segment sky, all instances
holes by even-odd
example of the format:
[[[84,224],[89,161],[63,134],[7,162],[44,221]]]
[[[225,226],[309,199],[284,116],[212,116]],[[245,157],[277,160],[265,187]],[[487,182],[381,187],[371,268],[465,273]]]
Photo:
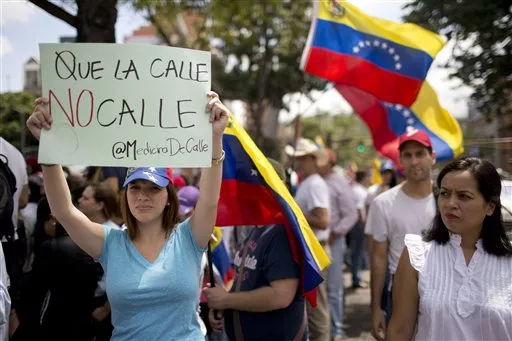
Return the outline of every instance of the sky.
[[[0,92],[11,91],[21,91],[23,84],[23,65],[31,56],[39,59],[38,43],[57,43],[61,36],[76,36],[75,29],[25,0],[0,0]],[[467,101],[472,89],[461,86],[458,80],[447,80],[449,71],[439,66],[451,57],[451,50],[449,43],[437,56],[429,72],[427,79],[436,91],[442,105],[456,118],[462,118],[467,117]],[[312,95],[317,100],[313,103],[300,94],[293,94],[285,97],[285,101],[290,101],[290,112],[281,109],[280,116],[280,121],[289,121],[299,112],[303,112],[306,116],[311,115],[318,111],[326,111],[334,113],[351,113],[350,107],[335,89],[324,92],[317,92]],[[371,0],[353,0],[362,10],[371,15],[390,20],[400,22],[403,12],[402,7],[407,1]],[[119,7],[118,18],[116,25],[116,42],[122,42],[125,36],[129,36],[135,29],[147,23],[140,14],[136,13],[127,5]],[[238,102],[237,107],[241,107]]]

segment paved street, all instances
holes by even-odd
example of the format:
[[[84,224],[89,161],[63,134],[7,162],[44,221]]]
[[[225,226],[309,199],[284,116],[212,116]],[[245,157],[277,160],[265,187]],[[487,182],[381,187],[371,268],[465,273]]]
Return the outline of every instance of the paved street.
[[[370,306],[370,289],[358,289],[354,291],[349,287],[346,291],[346,300],[344,328],[348,337],[347,340],[353,341],[374,340],[371,335]],[[345,284],[348,285],[351,283],[351,279],[350,273],[345,272]],[[369,284],[369,271],[363,271],[362,278]]]

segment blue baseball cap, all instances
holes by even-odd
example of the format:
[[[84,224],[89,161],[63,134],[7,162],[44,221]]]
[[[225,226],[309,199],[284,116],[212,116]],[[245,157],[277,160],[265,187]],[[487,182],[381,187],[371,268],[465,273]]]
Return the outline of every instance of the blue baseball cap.
[[[124,183],[123,187],[125,187],[130,183],[136,180],[146,180],[151,182],[155,184],[160,187],[164,187],[168,186],[171,181],[168,176],[166,168],[145,167],[139,168],[132,168],[128,169],[126,179]]]
[[[394,165],[392,161],[388,160],[386,160],[382,165],[380,169],[380,172],[383,173],[387,171],[394,171]]]

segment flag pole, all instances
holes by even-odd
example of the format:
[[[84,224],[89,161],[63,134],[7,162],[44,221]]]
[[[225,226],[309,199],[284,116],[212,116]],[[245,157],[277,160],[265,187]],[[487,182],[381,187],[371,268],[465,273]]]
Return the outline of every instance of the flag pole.
[[[208,268],[209,272],[210,282],[211,287],[215,287],[215,282],[213,266],[212,258],[211,241],[208,242],[207,254]]]
[[[210,287],[215,287],[215,282],[213,264],[212,258],[211,239],[210,239],[208,243],[207,252],[207,258],[208,266],[210,281]],[[219,311],[218,310],[214,310],[214,318],[219,320],[220,318],[221,320],[221,316],[218,315]]]

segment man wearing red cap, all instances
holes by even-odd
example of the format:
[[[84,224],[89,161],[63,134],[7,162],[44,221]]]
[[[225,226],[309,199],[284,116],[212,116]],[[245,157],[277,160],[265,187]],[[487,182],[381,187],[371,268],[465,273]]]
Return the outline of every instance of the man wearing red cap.
[[[383,193],[376,198],[370,207],[366,227],[372,231],[374,240],[371,267],[371,300],[372,322],[372,335],[378,340],[385,340],[386,324],[391,316],[392,309],[391,302],[391,288],[384,288],[387,265],[392,277],[396,271],[400,255],[404,247],[404,239],[406,234],[421,234],[422,230],[429,228],[435,215],[435,199],[432,191],[431,168],[435,161],[435,153],[432,148],[432,144],[427,132],[420,130],[414,130],[402,134],[399,139],[400,161],[405,173],[407,181]],[[387,295],[385,313],[381,307],[381,294]]]

